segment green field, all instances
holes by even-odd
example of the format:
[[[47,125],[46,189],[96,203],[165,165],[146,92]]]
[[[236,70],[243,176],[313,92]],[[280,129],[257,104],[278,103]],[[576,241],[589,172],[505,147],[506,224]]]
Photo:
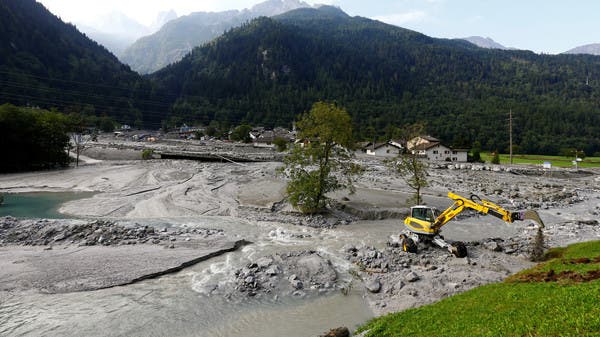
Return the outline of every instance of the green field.
[[[593,241],[551,251],[549,255],[551,259],[535,267],[512,276],[504,282],[480,287],[433,304],[373,319],[358,330],[369,330],[367,336],[373,337],[388,336],[600,336],[600,241]]]
[[[518,155],[513,155],[513,164],[543,165],[544,162],[550,162],[553,167],[574,167],[573,163],[574,157],[539,155],[524,155],[520,154]],[[600,167],[600,157],[586,157],[577,165],[581,168]],[[490,163],[492,159],[492,153],[481,153],[481,159],[488,163]],[[508,154],[500,154],[500,164],[509,164],[510,160]]]

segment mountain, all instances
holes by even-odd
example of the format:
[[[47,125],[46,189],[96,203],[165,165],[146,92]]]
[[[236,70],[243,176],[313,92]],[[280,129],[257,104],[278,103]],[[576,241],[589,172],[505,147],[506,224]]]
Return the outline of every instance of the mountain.
[[[299,9],[271,18],[259,18],[229,31],[209,44],[196,48],[180,61],[150,75],[157,86],[178,96],[169,118],[206,123],[217,122],[222,125],[236,125],[244,122],[269,126],[288,125],[316,101],[334,101],[347,109],[352,116],[357,130],[357,138],[366,138],[366,130],[372,128],[383,137],[395,136],[395,129],[411,123],[426,123],[427,131],[452,146],[469,147],[478,141],[484,149],[505,151],[508,146],[508,113],[511,108],[515,119],[514,127],[515,151],[556,154],[566,147],[583,148],[589,155],[600,151],[600,104],[600,83],[594,77],[586,86],[586,77],[589,73],[600,74],[600,58],[589,56],[563,55],[540,55],[527,51],[483,49],[463,40],[435,39],[416,32],[360,17],[350,17],[338,8],[325,6],[318,9]]]
[[[78,31],[75,26],[63,22],[34,0],[1,0],[0,5],[0,104],[7,103],[18,105],[39,106],[43,108],[58,108],[64,112],[83,112],[99,116],[111,116],[123,123],[150,124],[158,119],[158,115],[155,111],[169,108],[154,101],[151,83],[144,79],[121,63],[107,50]],[[147,114],[145,120],[142,111]]]
[[[162,28],[162,26],[168,22],[177,18],[178,17],[175,11],[174,10],[170,10],[170,11],[159,12],[153,23],[149,26],[150,32],[150,33],[154,33]]]
[[[596,55],[600,55],[600,43],[595,43],[597,44],[590,44],[577,47],[563,53],[566,54],[585,54]]]
[[[510,49],[498,43],[492,39],[488,37],[486,38],[479,36],[470,36],[472,37],[463,38],[463,40],[465,40],[476,45],[477,46],[482,48],[495,49],[507,50]]]
[[[247,21],[260,16],[270,16],[283,13],[290,10],[302,7],[309,7],[306,3],[296,0],[270,0],[241,11],[235,10],[214,13],[198,12],[169,21],[158,32],[140,39],[124,51],[120,60],[131,66],[133,70],[143,74],[151,73],[167,65],[180,60],[195,47],[208,42],[232,28],[238,26]]]
[[[150,28],[145,26],[122,13],[117,11],[106,14],[97,16],[92,22],[86,23],[75,23],[78,29],[89,37],[107,48],[115,55],[119,57],[125,49],[141,37],[151,33]]]
[[[102,32],[90,26],[83,24],[76,24],[77,29],[82,32],[91,39],[103,46],[116,56],[119,57],[124,51],[128,47],[137,39],[136,37],[124,36],[119,34]]]

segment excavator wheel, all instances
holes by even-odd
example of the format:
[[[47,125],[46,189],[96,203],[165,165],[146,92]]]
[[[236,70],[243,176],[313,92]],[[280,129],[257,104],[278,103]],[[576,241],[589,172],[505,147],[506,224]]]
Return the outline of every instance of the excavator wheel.
[[[417,246],[413,239],[410,238],[405,236],[405,237],[402,238],[402,245],[403,251],[411,253],[417,253],[418,249],[417,250]]]
[[[451,244],[451,251],[454,256],[458,258],[463,258],[467,256],[467,249],[464,243],[459,241],[458,241]]]

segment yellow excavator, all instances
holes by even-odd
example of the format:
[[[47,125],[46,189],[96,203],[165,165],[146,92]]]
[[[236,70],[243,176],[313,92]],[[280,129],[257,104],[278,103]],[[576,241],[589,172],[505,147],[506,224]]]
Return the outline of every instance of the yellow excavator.
[[[455,256],[461,258],[467,256],[467,250],[465,244],[458,241],[451,243],[447,243],[440,234],[441,227],[448,223],[451,220],[466,209],[471,209],[485,215],[491,215],[511,223],[515,221],[531,220],[537,222],[540,228],[544,228],[544,224],[536,211],[530,210],[515,212],[511,212],[489,201],[480,199],[477,195],[472,195],[469,199],[450,192],[447,196],[455,202],[444,211],[436,216],[436,210],[430,207],[421,205],[412,207],[410,216],[405,219],[404,223],[408,230],[404,233],[400,235],[401,244],[404,251],[409,252],[416,253],[418,249],[417,242],[433,243],[442,248],[447,249]]]

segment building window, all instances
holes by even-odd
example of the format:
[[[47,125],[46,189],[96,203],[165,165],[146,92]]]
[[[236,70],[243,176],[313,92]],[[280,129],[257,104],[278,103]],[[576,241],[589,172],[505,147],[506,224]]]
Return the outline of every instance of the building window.
[[[452,160],[453,161],[458,161],[458,158],[457,157],[453,157]]]
[[[458,152],[457,151],[453,151],[452,154],[456,155]]]
[[[438,154],[438,152],[439,151],[435,150],[434,149],[433,154]]]

